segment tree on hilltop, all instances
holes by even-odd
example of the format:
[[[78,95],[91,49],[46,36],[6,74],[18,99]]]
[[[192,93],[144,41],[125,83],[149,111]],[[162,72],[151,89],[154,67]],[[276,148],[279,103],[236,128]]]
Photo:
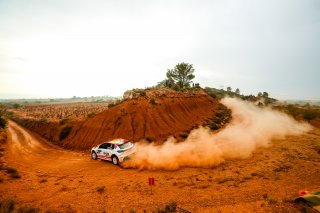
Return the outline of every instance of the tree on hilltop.
[[[236,94],[239,95],[240,95],[240,91],[238,87],[235,91]]]
[[[178,64],[173,68],[175,69],[168,69],[167,73],[166,74],[167,78],[167,82],[169,82],[175,85],[171,85],[168,87],[177,87],[177,89],[182,89],[191,87],[190,86],[190,84],[195,77],[194,73],[194,69],[192,64],[190,64],[182,62],[183,63]]]

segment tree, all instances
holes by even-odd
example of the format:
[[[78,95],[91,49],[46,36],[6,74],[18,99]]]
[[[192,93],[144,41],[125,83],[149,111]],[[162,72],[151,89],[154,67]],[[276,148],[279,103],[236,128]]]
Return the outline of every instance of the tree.
[[[184,63],[185,62],[178,64],[177,64],[174,69],[168,69],[167,73],[166,74],[168,82],[173,82],[177,87],[179,89],[189,88],[190,86],[190,84],[195,77],[193,73],[194,73],[194,69],[192,64]],[[173,87],[175,86],[173,85],[172,85]]]
[[[228,93],[229,92],[233,91],[232,90],[232,89],[229,85],[227,88]]]
[[[260,91],[257,96],[260,97],[262,96],[262,93]]]
[[[238,87],[235,91],[236,94],[240,95],[240,91]]]
[[[269,94],[267,92],[263,92],[262,97],[267,98],[268,98]]]

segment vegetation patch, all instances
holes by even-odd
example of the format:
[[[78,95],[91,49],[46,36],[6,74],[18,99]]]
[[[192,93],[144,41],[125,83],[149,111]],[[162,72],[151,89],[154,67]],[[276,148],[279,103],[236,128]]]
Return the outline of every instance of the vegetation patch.
[[[24,208],[20,208],[18,209],[18,213],[38,213],[41,211],[37,208],[31,208],[28,207]]]
[[[4,129],[6,127],[7,123],[6,119],[5,119],[1,117],[0,118],[0,129]]]
[[[170,202],[163,207],[164,208],[160,208],[156,211],[159,213],[172,213],[177,211],[177,203],[173,201]]]
[[[0,201],[0,212],[3,213],[9,213],[13,212],[13,211],[15,207],[15,203],[17,203],[13,200],[6,200],[4,201]]]
[[[67,126],[63,127],[60,133],[59,137],[60,141],[64,140],[69,134],[71,132],[72,128],[71,126]]]
[[[149,101],[150,104],[155,105],[156,105],[156,100],[153,98],[152,97]]]
[[[98,187],[97,187],[96,191],[97,189],[97,193],[98,191],[101,195],[105,190],[105,186],[100,186]]]

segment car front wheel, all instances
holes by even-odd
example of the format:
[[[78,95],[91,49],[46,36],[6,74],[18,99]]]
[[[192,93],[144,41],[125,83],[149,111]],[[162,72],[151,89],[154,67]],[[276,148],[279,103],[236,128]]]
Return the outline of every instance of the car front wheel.
[[[95,160],[97,159],[97,155],[93,150],[92,155],[92,159]]]
[[[115,156],[113,156],[112,159],[112,163],[115,165],[117,165],[119,162],[118,158]]]

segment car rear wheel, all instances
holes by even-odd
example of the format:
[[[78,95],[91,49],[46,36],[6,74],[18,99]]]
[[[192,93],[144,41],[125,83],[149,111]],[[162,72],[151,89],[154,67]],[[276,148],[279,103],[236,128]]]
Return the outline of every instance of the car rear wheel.
[[[92,159],[95,160],[97,159],[97,155],[93,150],[92,155]]]
[[[112,163],[115,165],[117,165],[119,162],[118,158],[115,156],[113,156],[112,159]]]

